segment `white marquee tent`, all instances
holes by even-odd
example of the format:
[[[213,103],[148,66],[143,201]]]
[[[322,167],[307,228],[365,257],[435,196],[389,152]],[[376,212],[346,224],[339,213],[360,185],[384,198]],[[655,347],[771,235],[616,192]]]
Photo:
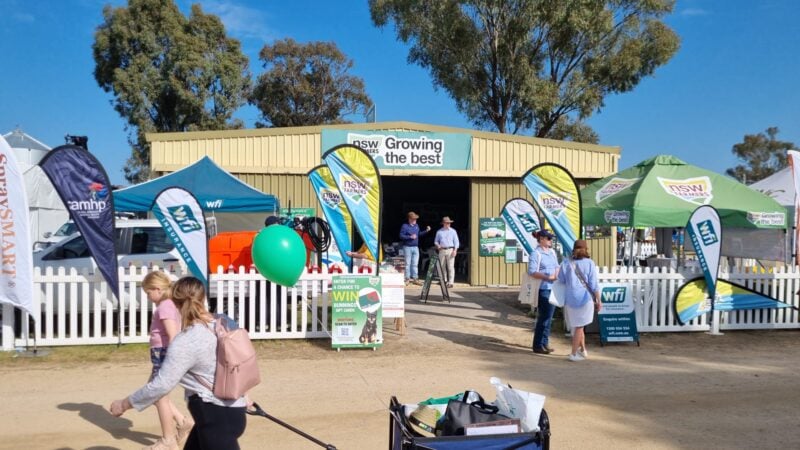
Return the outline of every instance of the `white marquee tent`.
[[[34,243],[43,239],[45,233],[53,233],[69,219],[69,213],[46,175],[37,164],[44,157],[51,148],[18,129],[3,135],[8,144],[14,151],[25,180],[29,205],[31,232],[31,241]]]

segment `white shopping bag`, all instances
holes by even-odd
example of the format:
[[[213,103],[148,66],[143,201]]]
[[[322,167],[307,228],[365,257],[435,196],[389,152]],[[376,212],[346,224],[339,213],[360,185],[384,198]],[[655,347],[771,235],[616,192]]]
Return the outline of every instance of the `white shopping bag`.
[[[518,299],[521,303],[531,305],[533,308],[538,302],[538,292],[541,281],[530,276],[527,271],[527,267],[524,267],[521,277],[521,284]]]
[[[499,409],[498,413],[514,418],[520,419],[522,430],[525,432],[534,432],[539,430],[539,420],[544,404],[545,396],[517,389],[511,388],[496,377],[492,377],[489,382],[495,387],[497,396],[495,404]]]

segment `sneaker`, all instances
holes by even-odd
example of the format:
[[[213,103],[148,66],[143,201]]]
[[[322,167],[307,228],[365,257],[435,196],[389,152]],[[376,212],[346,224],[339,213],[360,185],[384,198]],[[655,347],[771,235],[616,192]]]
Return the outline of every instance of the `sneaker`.
[[[162,437],[156,441],[153,445],[144,447],[142,450],[180,450],[178,444],[174,438],[168,438]]]
[[[588,352],[585,348],[581,347],[579,350],[578,354],[584,358],[584,359],[588,359]]]
[[[453,288],[454,287],[453,283],[447,283],[447,287],[449,288]]]
[[[574,362],[582,361],[586,359],[579,353],[575,353],[577,354],[570,354],[568,357],[569,361]]]
[[[179,445],[184,442],[190,433],[195,424],[195,423],[191,417],[187,415],[182,423],[178,423],[176,427],[177,429],[177,433],[176,440]]]
[[[412,279],[412,281],[411,282],[416,285],[421,285],[424,283],[421,280],[417,279]]]

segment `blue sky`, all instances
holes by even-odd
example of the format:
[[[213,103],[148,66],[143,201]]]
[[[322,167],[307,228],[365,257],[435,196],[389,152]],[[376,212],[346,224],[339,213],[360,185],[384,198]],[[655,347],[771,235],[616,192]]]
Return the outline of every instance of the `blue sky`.
[[[800,144],[800,4],[792,0],[687,0],[678,2],[667,22],[681,36],[682,44],[677,56],[631,92],[607,98],[605,107],[588,120],[600,136],[600,144],[622,147],[620,170],[656,154],[667,153],[719,173],[737,164],[730,148],[746,135],[762,132],[769,126],[780,127],[778,138]],[[94,80],[91,50],[94,30],[102,21],[103,4],[121,5],[126,2],[86,0],[0,0],[0,53],[3,59],[0,88],[0,132],[4,133],[18,127],[52,147],[63,144],[65,134],[88,135],[90,150],[100,159],[115,184],[125,184],[122,168],[130,153],[124,123],[110,105],[111,96],[100,89]],[[355,63],[353,74],[364,79],[368,92],[377,106],[378,121],[398,120],[472,128],[445,92],[435,90],[425,69],[407,64],[407,46],[398,42],[391,27],[376,29],[371,22],[366,1],[292,0],[216,0],[199,2],[205,11],[221,16],[230,36],[240,39],[254,75],[262,72],[256,55],[263,45],[288,36],[300,41],[334,41]],[[248,106],[236,114],[253,128],[259,112]],[[177,4],[187,13],[192,2],[181,0]]]

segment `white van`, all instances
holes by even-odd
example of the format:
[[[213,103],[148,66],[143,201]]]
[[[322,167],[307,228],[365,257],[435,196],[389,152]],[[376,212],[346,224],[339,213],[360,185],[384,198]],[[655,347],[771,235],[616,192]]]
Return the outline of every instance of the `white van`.
[[[126,266],[157,265],[161,268],[179,264],[179,254],[159,222],[154,219],[135,219],[131,220],[116,221],[115,244],[120,267]],[[34,267],[53,267],[55,271],[59,267],[64,267],[68,272],[71,267],[81,271],[88,268],[90,272],[96,271],[97,266],[82,235],[76,232],[40,252],[35,252],[33,256]]]

